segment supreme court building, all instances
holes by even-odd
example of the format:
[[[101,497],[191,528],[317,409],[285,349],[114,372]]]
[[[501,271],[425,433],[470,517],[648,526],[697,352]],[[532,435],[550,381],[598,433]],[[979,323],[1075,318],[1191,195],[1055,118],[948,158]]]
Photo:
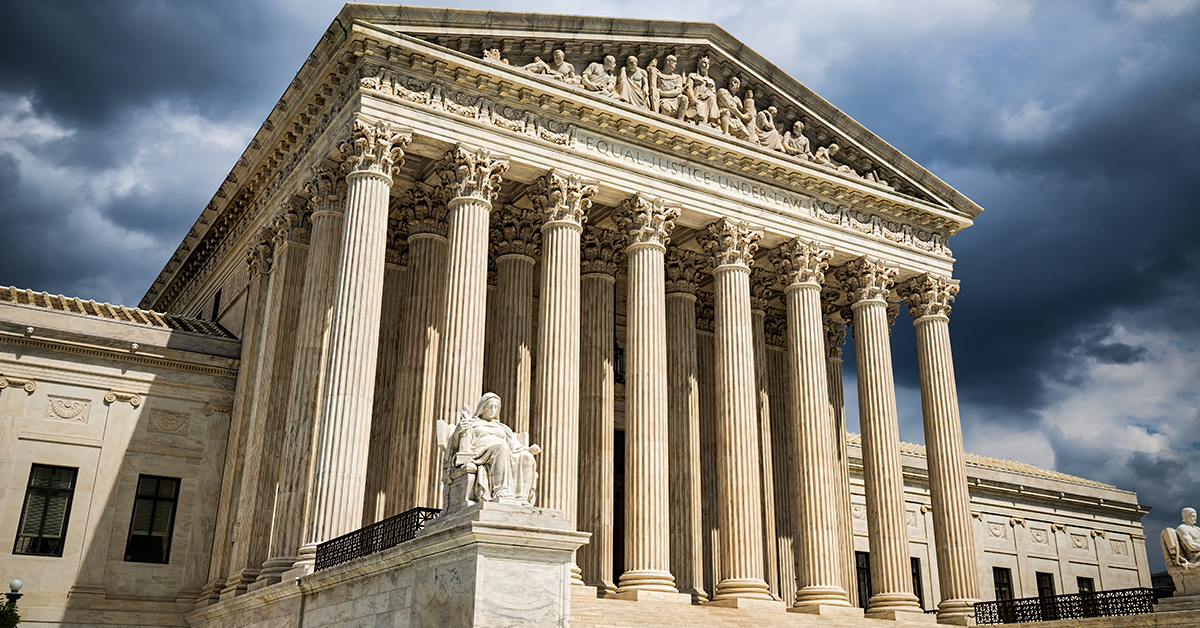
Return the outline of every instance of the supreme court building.
[[[316,569],[318,545],[418,507],[443,508],[444,446],[461,410],[490,390],[502,399],[500,419],[527,444],[539,444],[534,506],[562,514],[491,514],[464,527],[493,564],[518,586],[544,586],[542,620],[510,608],[485,625],[578,625],[766,625],[875,618],[914,622],[967,623],[975,601],[1036,595],[1047,581],[1061,593],[1150,585],[1137,495],[1086,479],[964,453],[948,328],[957,282],[950,242],[982,209],[714,24],[351,4],[340,12],[138,306],[130,308],[0,288],[0,530],[17,532],[17,547],[0,565],[27,584],[22,609],[30,625],[447,625],[462,574],[437,562],[470,544],[444,530],[329,570]],[[890,334],[916,333],[925,439],[924,447],[900,443]],[[845,432],[841,346],[853,332],[861,435]],[[477,599],[504,600],[494,581]]]

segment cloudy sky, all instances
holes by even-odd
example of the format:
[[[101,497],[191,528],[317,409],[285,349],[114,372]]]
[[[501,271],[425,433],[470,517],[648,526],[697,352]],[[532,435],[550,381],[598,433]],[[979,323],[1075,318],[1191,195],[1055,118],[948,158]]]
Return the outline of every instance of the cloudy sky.
[[[951,320],[967,450],[1041,465],[1138,491],[1140,502],[1156,509],[1145,520],[1152,567],[1163,568],[1156,537],[1184,505],[1200,506],[1200,34],[1200,0],[1067,1],[857,0],[830,2],[709,0],[599,1],[581,5],[510,0],[458,1],[457,7],[566,12],[715,22],[987,209],[974,226],[951,240],[963,289]],[[9,25],[0,41],[0,283],[134,306],[198,215],[341,6],[337,1],[3,2],[0,23]],[[913,327],[902,317],[893,335],[903,438],[922,443]]]

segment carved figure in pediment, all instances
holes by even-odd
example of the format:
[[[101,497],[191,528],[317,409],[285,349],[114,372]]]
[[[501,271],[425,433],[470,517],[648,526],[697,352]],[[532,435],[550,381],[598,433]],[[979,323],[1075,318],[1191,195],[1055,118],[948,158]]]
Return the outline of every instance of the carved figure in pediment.
[[[620,75],[615,87],[615,91],[619,99],[642,109],[650,109],[649,86],[649,73],[638,66],[638,59],[634,56],[628,56],[626,65],[621,68]]]
[[[526,70],[533,73],[542,74],[561,81],[573,84],[579,84],[580,79],[571,63],[566,62],[564,52],[559,48],[553,52],[552,64],[548,64],[539,57],[535,57],[535,61],[522,67]]]
[[[770,150],[782,150],[782,138],[775,125],[775,117],[778,111],[776,107],[772,106],[764,110],[757,113],[755,119],[755,130],[760,144]]]
[[[491,49],[483,50],[484,60],[495,63],[507,65],[509,64],[508,59],[501,59],[501,51],[495,47]]]
[[[809,139],[803,134],[804,124],[800,121],[796,121],[793,125],[792,130],[785,133],[779,149],[787,154],[798,158],[802,160],[810,160],[813,156],[811,152]]]
[[[863,177],[867,180],[884,186],[892,189],[894,186],[886,180],[884,173],[881,171],[870,171]]]
[[[739,139],[757,143],[757,134],[754,127],[755,115],[752,90],[747,92],[747,102],[743,103],[742,99],[737,95],[740,90],[741,82],[737,77],[731,77],[727,88],[722,88],[717,90],[716,98],[720,114],[720,127],[723,133],[727,134]]]
[[[819,147],[812,159],[814,163],[836,170],[836,171],[851,174],[857,174],[851,167],[834,161],[833,158],[839,150],[837,143],[831,143],[829,147]]]
[[[603,62],[594,62],[589,65],[581,76],[581,83],[585,89],[612,97],[616,97],[615,90],[617,78],[613,73],[616,68],[616,59],[612,55],[604,56]]]
[[[688,96],[684,93],[686,80],[684,76],[676,73],[677,59],[674,55],[669,55],[665,58],[663,70],[659,71],[657,67],[657,60],[652,60],[648,69],[650,76],[650,102],[651,110],[665,115],[682,119],[688,108]]]
[[[715,82],[709,75],[711,60],[706,56],[700,58],[695,72],[688,74],[686,83],[685,92],[688,99],[688,108],[683,117],[704,125],[717,126],[720,119]]]

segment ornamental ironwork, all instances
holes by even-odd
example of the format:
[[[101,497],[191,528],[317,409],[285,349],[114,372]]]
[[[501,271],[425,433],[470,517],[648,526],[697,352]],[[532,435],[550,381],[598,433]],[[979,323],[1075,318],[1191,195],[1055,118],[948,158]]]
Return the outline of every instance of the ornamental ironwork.
[[[998,601],[979,602],[974,605],[976,620],[979,625],[1033,622],[1096,617],[1107,617],[1153,613],[1153,605],[1158,601],[1158,593],[1152,588],[1132,588],[1126,589]]]
[[[440,514],[440,509],[417,507],[318,545],[315,561],[315,570],[319,571],[391,548],[415,538],[417,532],[423,528],[426,523]]]

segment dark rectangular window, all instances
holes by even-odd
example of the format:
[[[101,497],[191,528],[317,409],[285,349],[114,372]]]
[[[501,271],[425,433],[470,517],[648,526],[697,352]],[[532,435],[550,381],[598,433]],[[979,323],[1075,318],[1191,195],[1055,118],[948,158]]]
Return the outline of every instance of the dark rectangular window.
[[[1011,570],[1007,568],[997,567],[993,567],[993,575],[995,591],[995,599],[998,601],[1013,600],[1013,591],[1011,575]]]
[[[871,593],[871,576],[869,556],[868,552],[856,552],[855,553],[856,570],[859,605],[862,609],[867,609]]]
[[[911,564],[913,591],[918,600],[919,604],[924,611],[924,603],[921,570],[921,560],[917,557],[910,557]]]
[[[1078,592],[1081,594],[1090,594],[1095,592],[1093,579],[1088,577],[1077,577],[1077,582]]]
[[[19,554],[62,557],[67,528],[78,469],[34,464],[31,469],[13,553]]]
[[[1036,577],[1038,592],[1038,597],[1055,597],[1055,592],[1053,574],[1045,572],[1037,572]]]
[[[215,293],[213,298],[212,315],[210,320],[217,322],[220,316],[221,294],[221,289],[218,289]]]
[[[169,562],[169,556],[174,519],[180,483],[180,479],[142,475],[139,479],[125,555],[125,561],[165,564]]]

